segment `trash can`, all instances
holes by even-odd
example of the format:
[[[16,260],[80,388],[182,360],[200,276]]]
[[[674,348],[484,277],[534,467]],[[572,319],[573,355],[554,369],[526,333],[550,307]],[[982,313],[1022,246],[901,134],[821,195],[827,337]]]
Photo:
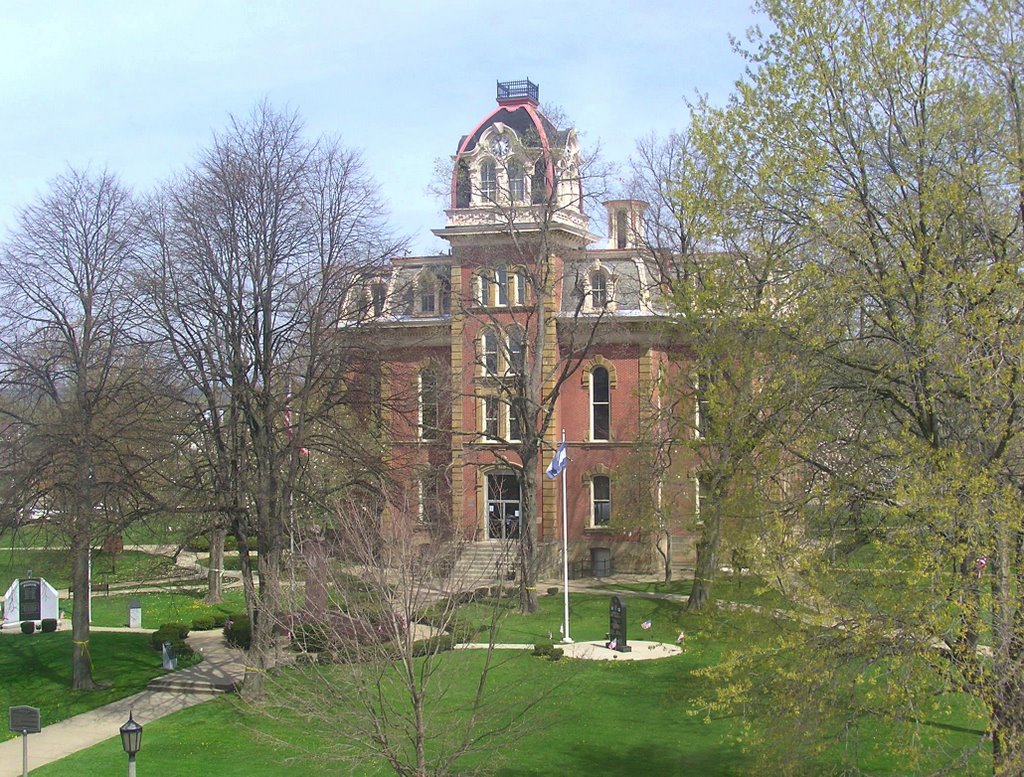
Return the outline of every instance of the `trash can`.
[[[610,548],[596,548],[591,548],[591,565],[593,577],[598,578],[610,576],[613,574],[612,563],[612,556]]]

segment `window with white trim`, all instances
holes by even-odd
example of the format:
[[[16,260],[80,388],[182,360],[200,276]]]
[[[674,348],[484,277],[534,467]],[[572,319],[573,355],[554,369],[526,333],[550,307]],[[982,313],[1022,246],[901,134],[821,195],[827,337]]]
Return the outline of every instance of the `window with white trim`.
[[[500,436],[500,410],[501,402],[497,396],[487,396],[482,399],[482,427],[483,435],[487,440],[494,441],[498,440]]]
[[[595,270],[590,273],[590,290],[591,304],[594,310],[599,310],[607,307],[609,299],[608,290],[608,278],[607,273],[602,270]]]
[[[508,335],[507,344],[507,371],[514,375],[522,375],[525,370],[525,340],[523,332],[517,328],[512,328]]]
[[[595,527],[604,527],[609,525],[611,518],[611,506],[610,477],[602,475],[595,475],[591,480],[591,492],[592,502],[591,525]]]
[[[524,200],[526,188],[524,168],[518,160],[513,159],[508,162],[507,170],[510,200],[515,204]]]
[[[525,271],[519,269],[514,272],[515,296],[515,305],[526,305],[526,293],[527,281]]]
[[[507,406],[508,418],[508,433],[507,440],[514,442],[518,442],[522,440],[522,431],[525,420],[525,415],[526,401],[524,397],[513,397],[509,402]]]
[[[497,195],[497,171],[495,161],[488,159],[481,164],[480,171],[480,190],[482,199],[491,202],[495,202]]]
[[[481,346],[481,364],[484,375],[497,375],[499,362],[498,356],[499,352],[499,341],[498,334],[492,330],[487,330],[481,336],[480,342]]]
[[[483,270],[478,273],[476,277],[476,302],[482,306],[489,306],[491,303],[491,276],[489,271]]]
[[[610,437],[610,383],[608,370],[603,367],[595,367],[590,372],[591,412],[591,440],[598,441],[608,441]]]

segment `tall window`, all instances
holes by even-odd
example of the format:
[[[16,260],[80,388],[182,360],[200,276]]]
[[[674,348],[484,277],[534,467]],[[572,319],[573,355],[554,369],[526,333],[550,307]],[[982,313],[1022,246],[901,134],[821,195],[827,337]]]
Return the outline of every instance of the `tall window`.
[[[374,316],[380,317],[384,313],[387,295],[387,288],[384,283],[377,282],[372,284],[371,289],[371,296]]]
[[[442,474],[436,470],[432,470],[419,480],[419,522],[427,528],[437,528],[443,523],[445,512],[443,501]]]
[[[599,475],[593,477],[591,482],[592,496],[592,526],[606,526],[610,524],[611,512],[610,477]]]
[[[481,271],[477,276],[477,302],[483,306],[487,306],[491,304],[491,278],[488,271]]]
[[[522,164],[516,160],[512,160],[508,163],[507,170],[509,181],[509,190],[511,201],[515,203],[523,201],[525,197],[525,174]]]
[[[451,280],[449,275],[444,275],[439,278],[440,294],[439,292],[440,313],[444,315],[449,315],[451,308]]]
[[[546,175],[547,169],[545,160],[542,156],[535,164],[532,185],[531,189],[532,193],[532,204],[543,204],[546,200],[548,194]]]
[[[495,277],[496,293],[497,297],[496,304],[503,306],[508,305],[508,296],[509,274],[506,267],[499,267],[495,272]]]
[[[495,375],[498,371],[498,335],[492,331],[486,331],[481,338],[481,359],[484,372],[489,375]]]
[[[436,369],[429,367],[421,371],[419,378],[420,384],[420,439],[427,441],[437,440],[438,435],[439,403],[439,381]]]
[[[522,436],[523,424],[525,417],[525,409],[526,405],[525,398],[521,397],[513,397],[508,404],[508,437],[509,441],[522,441]]]
[[[466,208],[471,206],[471,180],[469,167],[465,161],[460,161],[458,166],[456,178],[456,208]]]
[[[480,173],[480,188],[482,198],[487,201],[495,201],[497,193],[497,184],[496,165],[493,160],[486,160],[481,164]]]
[[[516,375],[523,375],[525,366],[524,351],[525,348],[524,336],[521,330],[515,328],[510,331],[508,338],[508,371]]]
[[[610,439],[610,397],[609,374],[607,369],[603,367],[596,367],[591,372],[590,379],[592,419],[592,439],[598,441],[606,441]]]
[[[618,249],[625,249],[627,246],[627,232],[628,228],[627,221],[627,212],[625,208],[616,209],[616,245]]]
[[[483,432],[486,439],[495,440],[499,438],[500,408],[500,402],[497,396],[489,396],[483,398]]]
[[[526,273],[522,270],[518,270],[514,272],[515,288],[515,301],[517,305],[526,305]]]
[[[608,300],[607,277],[605,271],[598,270],[590,273],[591,301],[593,309],[601,309],[607,306]]]

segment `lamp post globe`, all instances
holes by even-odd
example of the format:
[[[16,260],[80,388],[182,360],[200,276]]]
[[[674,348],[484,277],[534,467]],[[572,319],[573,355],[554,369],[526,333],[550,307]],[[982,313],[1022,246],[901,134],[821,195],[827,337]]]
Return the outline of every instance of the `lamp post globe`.
[[[128,754],[129,763],[128,770],[129,777],[135,777],[135,757],[141,746],[142,726],[133,719],[133,711],[130,711],[129,720],[121,726],[119,730],[124,751]]]

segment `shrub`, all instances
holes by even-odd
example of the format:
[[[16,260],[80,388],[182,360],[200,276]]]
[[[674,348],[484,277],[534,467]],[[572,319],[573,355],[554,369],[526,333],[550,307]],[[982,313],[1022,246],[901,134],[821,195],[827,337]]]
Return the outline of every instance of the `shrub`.
[[[549,656],[554,648],[553,643],[547,642],[542,642],[540,643],[536,643],[533,650],[532,655],[537,656]]]
[[[41,620],[41,631],[45,633],[51,633],[56,631],[58,623],[56,619],[51,618],[47,618]]]
[[[213,629],[217,627],[214,617],[211,614],[206,616],[198,616],[192,619],[192,630],[200,631]]]
[[[296,626],[293,633],[293,645],[300,650],[310,653],[317,653],[327,651],[330,646],[330,640],[329,627],[321,623],[304,623]]]
[[[247,614],[242,613],[229,616],[224,625],[223,632],[226,640],[229,645],[243,649],[249,649],[251,645],[252,635],[252,629],[250,619]]]
[[[564,654],[564,650],[560,648],[553,648],[548,655],[549,660],[554,661],[560,660]]]
[[[161,650],[164,642],[169,642],[177,648],[178,643],[188,646],[185,641],[190,630],[184,624],[176,623],[163,624],[162,626],[151,635],[150,642],[152,648],[157,651]],[[178,651],[180,656],[182,651]]]
[[[211,616],[213,620],[213,628],[223,628],[228,618],[228,615],[224,613],[215,613]]]
[[[34,621],[22,621],[20,625],[21,632],[24,634],[30,635],[34,633],[36,628]]]
[[[549,596],[554,596],[560,594],[560,589],[557,587],[550,587],[546,589]]]
[[[414,642],[412,646],[412,657],[419,657],[445,651],[452,649],[455,643],[451,635],[441,635]]]

